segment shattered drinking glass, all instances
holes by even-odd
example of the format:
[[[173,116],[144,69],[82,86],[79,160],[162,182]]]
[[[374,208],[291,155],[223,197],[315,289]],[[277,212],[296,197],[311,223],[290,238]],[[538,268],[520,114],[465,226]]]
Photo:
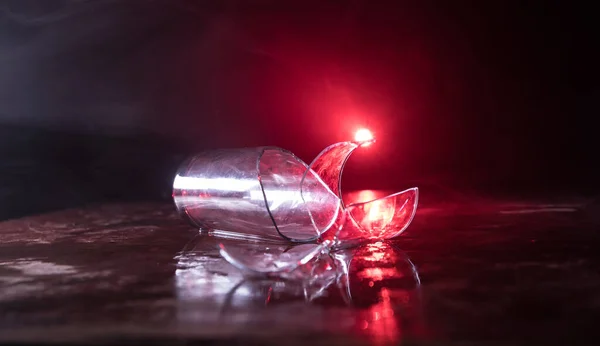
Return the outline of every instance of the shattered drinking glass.
[[[342,202],[341,179],[345,164],[353,151],[361,146],[371,144],[374,139],[364,141],[335,143],[326,148],[308,165],[286,149],[275,147],[266,147],[216,150],[203,152],[189,159],[180,168],[173,182],[173,198],[180,213],[193,224],[215,236],[253,241],[287,241],[307,243],[292,250],[282,246],[257,245],[252,247],[225,245],[220,243],[220,255],[237,268],[252,274],[282,274],[290,272],[321,254],[336,249],[357,246],[366,241],[390,239],[402,233],[412,221],[418,204],[418,189],[414,188],[371,201],[346,205]]]
[[[179,212],[193,224],[200,228],[222,236],[243,237],[253,239],[284,239],[295,242],[307,242],[316,240],[321,232],[330,228],[340,209],[340,198],[323,183],[318,175],[309,170],[305,163],[289,151],[275,147],[232,149],[208,151],[199,154],[186,161],[180,168],[173,182],[173,197]],[[300,189],[303,182],[307,188]]]

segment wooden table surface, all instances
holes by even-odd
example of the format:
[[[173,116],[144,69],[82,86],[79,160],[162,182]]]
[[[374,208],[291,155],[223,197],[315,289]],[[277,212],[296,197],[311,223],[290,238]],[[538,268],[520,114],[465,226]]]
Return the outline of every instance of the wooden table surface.
[[[394,242],[366,244],[345,254],[352,258],[344,280],[317,281],[314,285],[271,279],[248,279],[218,256],[216,237],[202,236],[179,218],[172,205],[144,203],[98,205],[0,222],[0,343],[88,343],[113,344],[122,342],[152,344],[188,343],[309,344],[459,344],[483,342],[504,344],[541,343],[593,344],[600,333],[600,254],[599,209],[596,202],[574,198],[559,203],[544,201],[507,201],[481,198],[461,203],[429,202],[425,191],[418,214],[408,231]]]

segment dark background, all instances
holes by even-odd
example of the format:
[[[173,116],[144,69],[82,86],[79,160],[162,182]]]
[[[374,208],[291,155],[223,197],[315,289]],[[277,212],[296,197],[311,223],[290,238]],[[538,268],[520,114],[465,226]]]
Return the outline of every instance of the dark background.
[[[40,1],[0,1],[0,220],[104,201],[168,200],[174,170],[185,155],[207,148],[276,145],[292,150],[308,162],[329,143],[350,139],[357,128],[364,125],[374,131],[379,142],[352,157],[345,176],[344,188],[400,189],[420,185],[423,199],[442,191],[468,195],[472,192],[520,197],[577,195],[594,196],[599,192],[596,118],[599,113],[598,52],[593,6],[561,1],[236,1]]]

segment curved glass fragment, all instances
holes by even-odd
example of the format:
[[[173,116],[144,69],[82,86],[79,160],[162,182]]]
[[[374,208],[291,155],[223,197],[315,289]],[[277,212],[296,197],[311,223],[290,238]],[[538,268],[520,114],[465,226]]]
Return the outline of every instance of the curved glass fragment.
[[[323,210],[316,204],[307,204],[307,210],[318,234],[321,235],[335,225],[340,225],[341,218],[345,216],[343,212],[344,207],[342,197],[341,184],[343,171],[346,163],[353,151],[362,146],[372,144],[374,140],[360,142],[342,142],[333,144],[322,150],[316,158],[311,163],[306,170],[302,179],[301,186],[301,194],[303,200],[308,201],[312,199],[311,194],[315,189],[315,185],[324,184],[337,197],[338,207],[334,209]],[[333,200],[329,205],[333,206]]]
[[[340,227],[336,237],[338,244],[343,246],[344,242],[350,243],[353,241],[380,239],[390,239],[399,235],[405,231],[412,221],[416,212],[418,203],[418,188],[415,187],[404,191],[370,201],[351,204],[346,207],[345,211],[347,215],[344,225]]]

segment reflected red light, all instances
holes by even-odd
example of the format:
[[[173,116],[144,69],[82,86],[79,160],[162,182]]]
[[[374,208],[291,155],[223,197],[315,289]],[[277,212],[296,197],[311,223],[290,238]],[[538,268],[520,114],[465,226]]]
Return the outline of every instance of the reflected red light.
[[[375,199],[378,197],[375,191],[371,190],[360,190],[353,199],[352,202],[353,203],[367,202]]]
[[[356,306],[367,306],[358,315],[355,323],[355,331],[369,339],[372,344],[401,344],[404,333],[411,337],[415,335],[425,337],[427,332],[422,323],[420,293],[420,282],[414,271],[414,265],[396,248],[388,242],[374,242],[361,247],[355,252],[351,269],[351,275],[350,284],[354,283],[351,289]]]
[[[370,130],[369,130],[365,128],[362,128],[357,130],[354,137],[355,141],[359,142],[363,142],[368,141],[373,139],[374,137]],[[369,143],[370,144],[365,144],[365,146],[371,144]]]
[[[364,206],[364,215],[362,223],[368,230],[372,232],[371,236],[376,237],[380,237],[382,232],[386,229],[387,226],[393,219],[395,211],[395,200],[384,199],[374,201]]]
[[[364,319],[361,321],[360,328],[368,335],[369,335],[374,344],[382,344],[397,343],[401,337],[401,329],[400,320],[396,320],[393,316],[394,316],[393,306],[389,299],[380,299],[380,302],[361,314]],[[383,288],[380,293],[380,298],[384,298],[389,297],[389,293],[387,289]]]

